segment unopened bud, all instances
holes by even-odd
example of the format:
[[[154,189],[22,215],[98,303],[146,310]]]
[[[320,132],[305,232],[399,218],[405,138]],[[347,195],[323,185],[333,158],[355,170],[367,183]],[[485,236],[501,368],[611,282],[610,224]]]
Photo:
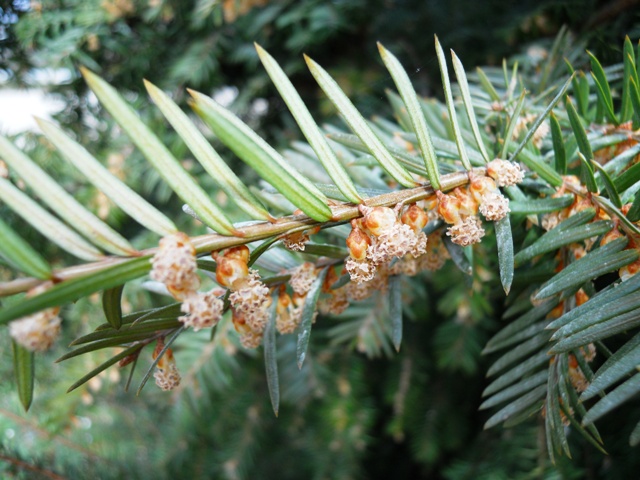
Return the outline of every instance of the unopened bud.
[[[423,209],[419,207],[415,204],[412,204],[401,217],[401,223],[408,225],[413,229],[416,234],[422,230],[426,225],[428,221],[428,216]]]
[[[249,270],[246,262],[238,258],[229,258],[221,256],[217,256],[216,279],[220,285],[231,288],[238,280],[246,278]]]
[[[613,228],[613,229],[606,233],[602,238],[599,245],[603,246],[618,238],[619,238],[624,235],[617,229],[619,228]]]
[[[457,187],[453,191],[453,195],[460,200],[460,207],[458,211],[459,214],[464,217],[469,216],[476,215],[478,210],[478,203],[476,200],[466,188]]]
[[[140,351],[139,349],[138,351],[126,356],[119,361],[118,363],[118,367],[122,368],[134,362],[139,357]]]
[[[245,262],[243,263],[248,263],[250,258],[250,253],[249,249],[245,244],[240,246],[232,247],[224,250],[220,253],[223,257],[231,259],[235,259]]]
[[[456,224],[462,221],[459,211],[461,206],[461,201],[457,197],[440,192],[442,191],[437,191],[438,205],[438,212],[445,222],[449,224]]]
[[[252,330],[248,324],[247,326],[246,320],[241,312],[237,310],[232,310],[232,320],[235,330],[241,335],[246,334]]]
[[[596,348],[594,343],[590,343],[585,346],[580,348],[579,350],[582,355],[587,362],[592,362],[595,358],[597,351],[596,353]]]
[[[392,228],[398,221],[397,216],[393,209],[386,207],[374,207],[372,208],[360,205],[360,210],[364,216],[362,221],[364,226],[372,235],[377,236]]]
[[[573,354],[569,354],[568,358],[568,362],[569,370],[568,368],[569,379],[572,385],[577,392],[582,392],[588,388],[589,383],[584,374],[580,368],[577,360]]]
[[[637,274],[640,269],[640,260],[636,260],[636,261],[623,267],[619,271],[619,275],[622,281],[625,281]]]
[[[589,296],[585,293],[583,289],[580,289],[575,295],[576,302],[576,306],[579,306],[585,303],[589,300]]]
[[[491,178],[483,176],[474,176],[471,180],[469,187],[469,191],[478,205],[482,203],[482,197],[489,192],[493,192],[497,190],[497,186],[494,180]]]
[[[359,260],[365,260],[368,248],[372,242],[369,236],[358,227],[356,221],[352,220],[351,224],[352,226],[352,230],[347,239],[346,244],[352,258]]]

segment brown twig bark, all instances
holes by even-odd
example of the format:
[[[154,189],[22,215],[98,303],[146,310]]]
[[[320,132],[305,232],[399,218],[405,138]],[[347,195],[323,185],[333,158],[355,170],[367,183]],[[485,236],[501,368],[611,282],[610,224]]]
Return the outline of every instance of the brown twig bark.
[[[261,222],[237,229],[244,235],[240,237],[213,234],[202,235],[191,239],[198,253],[210,252],[245,244],[279,235],[287,234],[306,230],[313,227],[328,228],[361,216],[357,205],[347,203],[331,207],[333,215],[329,222],[319,222],[305,215],[293,215],[280,218],[275,223]],[[434,190],[428,183],[423,186],[392,192],[366,199],[365,203],[369,206],[394,206],[400,203],[410,204],[436,194]],[[97,274],[106,269],[130,260],[130,258],[116,257],[109,257],[100,261],[61,269],[54,272],[53,276],[57,282]],[[0,297],[24,292],[40,284],[43,280],[35,278],[21,278],[8,282],[0,283]],[[469,172],[456,172],[443,176],[440,181],[442,191],[446,192],[469,182]],[[157,246],[140,252],[141,256],[152,255],[156,252]],[[475,168],[472,173],[476,175],[485,175],[485,168]]]

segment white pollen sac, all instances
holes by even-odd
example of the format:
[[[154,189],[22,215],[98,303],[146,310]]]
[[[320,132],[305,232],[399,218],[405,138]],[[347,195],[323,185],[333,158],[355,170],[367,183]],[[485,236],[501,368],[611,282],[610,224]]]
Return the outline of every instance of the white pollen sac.
[[[269,288],[264,285],[261,281],[258,272],[251,269],[249,275],[241,288],[231,293],[229,297],[229,300],[236,314],[244,319],[248,327],[252,330],[261,334],[265,327],[267,322],[271,303],[271,298],[269,294]]]
[[[302,232],[296,232],[282,238],[283,243],[286,248],[292,251],[304,251],[306,243],[308,243],[310,239],[309,235]]]
[[[377,268],[369,259],[357,260],[350,257],[345,261],[345,268],[349,274],[352,281],[358,283],[368,282],[374,278]]]
[[[187,297],[189,293],[197,290],[200,284],[197,274],[196,252],[187,235],[181,232],[161,238],[159,248],[151,259],[152,269],[149,277],[154,280],[165,284],[174,297],[180,300]]]
[[[496,186],[501,187],[515,185],[521,182],[524,178],[524,172],[518,163],[516,163],[500,159],[494,159],[486,165],[487,174],[496,181]]]
[[[156,368],[154,375],[156,385],[164,391],[169,391],[175,388],[180,385],[181,378],[180,374],[175,363],[169,363],[166,368]]]
[[[20,345],[32,352],[42,352],[48,350],[58,338],[61,330],[61,319],[57,316],[58,308],[50,308],[22,318],[9,323],[9,332],[11,337]]]
[[[396,258],[402,257],[408,253],[418,256],[426,251],[426,237],[421,231],[417,235],[410,226],[397,222],[392,227],[385,230],[368,249],[367,257],[374,265],[380,265],[388,262]]]
[[[248,349],[254,349],[259,347],[262,342],[263,334],[251,330],[246,333],[241,335],[240,340],[242,346]]]
[[[291,275],[289,283],[295,293],[301,295],[305,295],[310,289],[313,283],[317,277],[315,265],[310,262],[304,262],[304,263],[292,270],[291,271]]]
[[[498,191],[491,191],[484,194],[479,208],[480,213],[489,221],[497,221],[505,217],[510,211],[508,199]]]
[[[194,331],[215,326],[221,318],[223,310],[223,301],[216,296],[213,290],[209,292],[194,292],[185,298],[181,306],[181,312],[187,314],[178,318],[187,327],[193,327]]]
[[[461,222],[448,228],[447,235],[451,237],[452,242],[462,246],[466,246],[479,243],[485,232],[479,219],[473,215]]]

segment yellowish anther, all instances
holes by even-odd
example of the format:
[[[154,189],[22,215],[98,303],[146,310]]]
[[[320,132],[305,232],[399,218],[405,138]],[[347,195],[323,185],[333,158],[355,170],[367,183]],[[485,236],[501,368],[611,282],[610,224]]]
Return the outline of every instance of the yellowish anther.
[[[256,311],[249,310],[246,305],[239,308],[232,308],[232,319],[235,329],[240,335],[240,341],[243,346],[250,349],[257,348],[262,342],[264,327],[266,324],[266,316],[264,319],[264,324],[261,326],[256,325]],[[270,301],[265,304],[265,315],[271,303]]]
[[[31,351],[46,351],[52,346],[59,336],[61,328],[61,321],[57,314],[53,313],[53,309],[47,309],[29,316],[13,321],[9,323],[9,333],[16,343]]]
[[[331,289],[332,285],[340,278],[336,272],[335,266],[331,265],[328,269],[324,280],[322,286],[322,292],[328,293],[335,291]]]
[[[331,290],[328,298],[323,299],[318,303],[319,311],[324,314],[332,314],[337,315],[345,311],[349,305],[349,301],[347,297],[347,293],[346,286],[343,286],[335,290]]]

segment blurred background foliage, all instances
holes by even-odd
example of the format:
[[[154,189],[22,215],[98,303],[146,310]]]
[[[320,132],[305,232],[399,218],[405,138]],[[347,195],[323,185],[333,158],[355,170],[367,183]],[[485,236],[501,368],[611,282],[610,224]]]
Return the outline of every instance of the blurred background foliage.
[[[64,69],[65,78],[48,88],[63,98],[65,106],[58,119],[82,135],[84,118],[98,106],[87,97],[88,90],[76,68],[83,65],[95,71],[121,91],[146,98],[141,81],[142,77],[185,100],[185,86],[208,94],[229,86],[235,96],[234,108],[243,115],[260,117],[268,112],[261,125],[265,133],[277,137],[290,136],[293,125],[259,61],[252,42],[257,42],[277,58],[305,100],[312,103],[320,97],[302,58],[302,52],[328,68],[365,114],[380,113],[384,88],[391,85],[377,61],[376,40],[398,54],[402,63],[415,72],[412,79],[419,93],[429,95],[440,91],[432,38],[437,33],[442,44],[462,54],[466,65],[500,64],[502,58],[523,51],[532,40],[548,46],[562,25],[567,24],[605,64],[617,60],[623,35],[638,36],[638,14],[634,12],[635,1],[559,0],[525,0],[507,8],[502,1],[455,0],[450,2],[411,0],[309,0],[301,2],[290,0],[81,0],[1,1],[0,16],[4,25],[0,38],[0,66],[5,83],[22,86],[41,85],[43,75],[34,75],[34,69]],[[315,113],[325,113],[317,104]]]
[[[173,349],[183,372],[183,387],[169,395],[150,387],[139,396],[122,391],[128,371],[111,369],[69,395],[65,389],[107,354],[97,353],[59,365],[52,362],[67,349],[63,340],[54,352],[38,358],[37,396],[29,414],[23,413],[11,382],[9,339],[0,337],[0,476],[7,478],[346,478],[435,478],[458,479],[571,478],[633,478],[640,466],[628,452],[624,406],[600,428],[611,455],[605,457],[576,435],[570,438],[576,462],[562,458],[554,467],[547,460],[540,426],[533,421],[508,430],[481,431],[488,413],[477,413],[488,360],[479,354],[486,340],[500,328],[492,291],[479,258],[472,281],[453,269],[406,283],[406,333],[401,353],[368,349],[365,339],[383,325],[375,298],[337,319],[321,319],[314,331],[310,357],[300,373],[291,358],[295,345],[291,335],[279,339],[282,404],[279,418],[272,417],[261,355],[240,349],[228,323],[219,325],[214,342],[190,332],[181,336]],[[97,72],[134,102],[146,121],[180,159],[187,151],[142,91],[145,77],[185,103],[187,87],[216,95],[280,148],[300,135],[258,60],[252,42],[260,43],[282,64],[319,122],[333,115],[303,63],[302,52],[326,66],[365,115],[389,116],[384,90],[392,85],[375,54],[377,40],[400,57],[420,94],[439,94],[439,74],[432,40],[435,32],[444,46],[454,49],[467,66],[501,63],[503,56],[517,57],[533,76],[562,25],[567,25],[575,47],[587,46],[606,64],[619,60],[623,36],[640,37],[638,1],[525,0],[509,6],[500,1],[340,0],[329,1],[257,0],[113,0],[0,1],[0,81],[5,88],[44,88],[65,103],[55,118],[115,172],[177,219],[180,206],[100,108],[79,76],[77,66],[84,65]],[[79,302],[64,312],[66,341],[90,331],[103,320],[98,297]],[[74,194],[131,238],[136,233],[88,187],[75,182],[72,170],[55,173]],[[51,148],[27,131],[19,137],[32,157],[55,171],[58,165]],[[150,305],[150,295],[131,289],[125,295],[125,311]],[[49,260],[61,254],[48,246]],[[0,207],[0,213],[13,224],[14,218]],[[181,220],[195,234],[190,218]],[[222,205],[226,198],[213,192]]]

